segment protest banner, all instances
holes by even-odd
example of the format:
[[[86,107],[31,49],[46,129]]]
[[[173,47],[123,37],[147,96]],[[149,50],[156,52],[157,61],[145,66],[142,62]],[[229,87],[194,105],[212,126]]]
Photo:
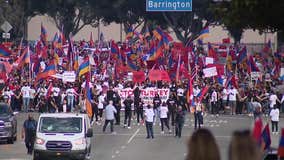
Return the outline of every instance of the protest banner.
[[[161,100],[161,101],[166,102],[168,100],[169,96],[170,89],[169,91],[168,87],[167,89],[165,89],[150,88],[140,89],[141,95],[140,93],[142,101],[147,104],[152,104],[154,96],[157,94],[160,96]],[[129,96],[133,97],[134,96],[133,91],[134,89],[129,88],[125,88],[125,89],[118,90],[118,94],[120,95],[122,102]]]
[[[204,76],[206,77],[210,77],[217,76],[218,75],[216,67],[209,67],[211,68],[207,68],[203,69]]]

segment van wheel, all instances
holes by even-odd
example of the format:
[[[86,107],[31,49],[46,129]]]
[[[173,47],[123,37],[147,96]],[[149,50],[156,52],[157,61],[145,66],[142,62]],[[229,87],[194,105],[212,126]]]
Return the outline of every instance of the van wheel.
[[[7,143],[10,144],[14,144],[14,137],[11,137],[7,139]]]

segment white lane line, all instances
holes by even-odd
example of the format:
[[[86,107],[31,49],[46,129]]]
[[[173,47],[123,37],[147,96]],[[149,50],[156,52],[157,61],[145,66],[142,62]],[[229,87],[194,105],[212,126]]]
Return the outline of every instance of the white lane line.
[[[131,136],[127,143],[128,145],[138,133],[140,130],[140,128],[138,128],[135,133]]]

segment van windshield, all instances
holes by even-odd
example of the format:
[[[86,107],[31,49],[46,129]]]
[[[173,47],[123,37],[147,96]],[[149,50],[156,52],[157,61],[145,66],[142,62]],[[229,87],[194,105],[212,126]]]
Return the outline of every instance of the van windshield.
[[[78,117],[56,118],[58,117],[42,117],[40,121],[40,125],[39,132],[44,133],[81,133],[82,131],[82,118]]]

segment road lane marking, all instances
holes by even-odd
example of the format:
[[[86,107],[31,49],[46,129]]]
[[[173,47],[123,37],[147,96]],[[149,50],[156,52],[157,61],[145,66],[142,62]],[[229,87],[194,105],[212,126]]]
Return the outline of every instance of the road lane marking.
[[[140,128],[138,128],[135,133],[131,136],[127,143],[128,145],[138,133],[140,130]]]

